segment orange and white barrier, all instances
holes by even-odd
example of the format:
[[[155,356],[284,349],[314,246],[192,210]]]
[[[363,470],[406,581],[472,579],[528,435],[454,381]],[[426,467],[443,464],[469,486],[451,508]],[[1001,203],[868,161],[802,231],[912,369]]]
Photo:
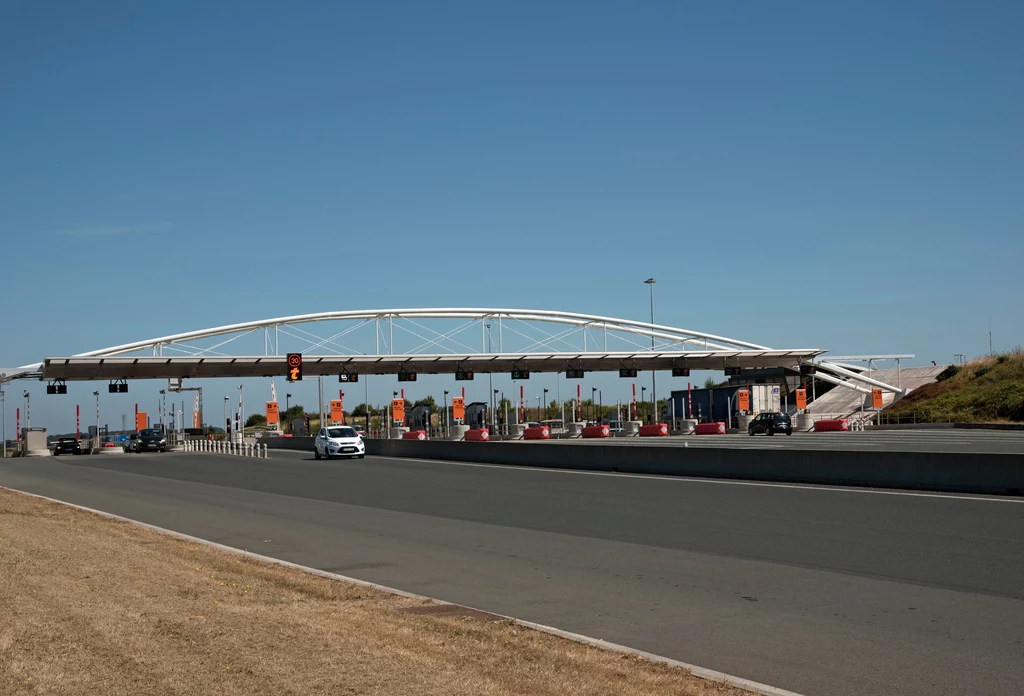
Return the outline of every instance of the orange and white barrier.
[[[842,419],[819,420],[815,422],[814,427],[815,432],[845,432],[850,430],[849,419]]]
[[[712,423],[700,423],[696,425],[695,432],[696,435],[722,435],[726,434],[726,424],[723,422],[714,422]]]
[[[487,442],[490,438],[488,428],[481,428],[479,429],[471,429],[466,432],[465,439],[467,441]]]
[[[639,435],[642,437],[655,437],[668,436],[669,432],[668,424],[663,423],[657,423],[659,424],[644,425],[639,428]]]
[[[582,431],[582,436],[584,439],[597,438],[606,438],[610,437],[610,427],[607,425],[597,425],[593,426],[585,426]]]
[[[415,440],[422,441],[426,439],[426,434],[424,430],[415,430],[404,433],[402,437],[403,440]]]

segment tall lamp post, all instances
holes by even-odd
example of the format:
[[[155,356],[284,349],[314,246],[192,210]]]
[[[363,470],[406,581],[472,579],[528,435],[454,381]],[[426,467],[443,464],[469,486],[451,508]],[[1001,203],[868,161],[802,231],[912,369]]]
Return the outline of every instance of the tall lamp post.
[[[6,416],[6,407],[5,394],[2,381],[0,383],[0,411],[2,411],[2,416],[0,416],[0,430],[2,430],[2,450],[3,458],[6,459],[7,454]],[[7,374],[0,374],[0,377],[5,377]]]
[[[96,432],[91,448],[94,452],[99,453],[99,446],[98,448],[99,440],[100,413],[99,396],[99,391],[94,391],[93,394],[96,399]],[[166,436],[166,424],[165,426],[164,438]]]
[[[244,406],[244,385],[240,384],[238,388],[240,392],[240,400],[239,428],[240,437],[239,442],[244,444],[244,429],[245,425]]]
[[[30,428],[30,394],[28,391],[24,391],[23,396],[25,400],[25,409],[26,417],[25,421],[26,425],[26,428]]]
[[[230,397],[225,394],[224,399],[224,403],[223,416],[225,424],[225,435],[227,438],[229,434],[228,432],[229,420],[227,416],[227,405],[230,399]]]
[[[642,403],[646,404],[645,397],[646,386],[642,386],[641,389],[641,403]]]
[[[592,393],[591,416],[591,421],[596,423],[597,419],[594,417],[596,413],[596,396],[597,388],[592,386]]]
[[[448,389],[443,391],[444,415],[444,437],[448,437],[450,436],[448,404],[448,397],[449,393]]]
[[[653,292],[656,281],[653,277],[644,281],[644,283],[649,285],[650,291],[650,308],[651,324],[654,325],[654,296]],[[652,402],[656,411],[656,405],[657,401],[656,396],[656,371],[652,369]],[[652,351],[655,351],[655,337],[651,335]],[[658,423],[658,416],[655,412],[652,423]]]

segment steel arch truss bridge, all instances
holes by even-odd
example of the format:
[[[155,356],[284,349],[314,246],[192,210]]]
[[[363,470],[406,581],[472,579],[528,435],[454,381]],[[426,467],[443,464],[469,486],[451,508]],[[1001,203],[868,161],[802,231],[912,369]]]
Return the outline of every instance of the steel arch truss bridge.
[[[34,378],[53,381],[239,377],[282,377],[287,374],[286,353],[303,353],[303,375],[487,372],[533,371],[540,372],[692,369],[697,370],[774,367],[799,368],[800,364],[813,362],[825,351],[817,349],[778,349],[703,332],[617,318],[557,311],[514,309],[426,309],[422,308],[328,312],[282,317],[217,327],[128,343],[66,357],[46,357],[43,362],[12,369],[1,379]]]

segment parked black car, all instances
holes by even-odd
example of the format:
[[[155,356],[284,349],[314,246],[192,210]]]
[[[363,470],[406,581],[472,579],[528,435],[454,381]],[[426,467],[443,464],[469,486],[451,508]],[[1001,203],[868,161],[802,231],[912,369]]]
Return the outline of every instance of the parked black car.
[[[757,415],[750,424],[748,428],[748,434],[752,436],[756,433],[764,433],[769,436],[773,435],[777,432],[792,435],[793,429],[791,419],[788,414],[777,412],[764,412]]]
[[[144,429],[139,431],[135,447],[135,452],[141,452],[151,450],[166,452],[166,439],[165,435],[160,429]]]
[[[76,438],[59,438],[54,445],[54,456],[58,456],[61,454],[66,454],[81,455],[81,444]]]

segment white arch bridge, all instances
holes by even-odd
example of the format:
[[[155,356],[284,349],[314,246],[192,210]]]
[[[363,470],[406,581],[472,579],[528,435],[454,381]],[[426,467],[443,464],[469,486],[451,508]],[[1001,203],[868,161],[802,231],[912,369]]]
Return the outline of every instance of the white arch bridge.
[[[46,357],[43,362],[0,370],[0,383],[18,379],[38,379],[53,382],[99,380],[283,377],[287,374],[285,353],[303,353],[303,375],[371,374],[535,371],[539,372],[694,369],[711,370],[778,368],[798,370],[802,364],[815,364],[815,377],[866,393],[873,387],[900,394],[900,388],[863,376],[856,367],[821,360],[823,349],[778,349],[717,335],[651,323],[595,315],[543,310],[462,308],[434,309],[423,308],[324,312],[260,320],[164,336],[63,357]]]

